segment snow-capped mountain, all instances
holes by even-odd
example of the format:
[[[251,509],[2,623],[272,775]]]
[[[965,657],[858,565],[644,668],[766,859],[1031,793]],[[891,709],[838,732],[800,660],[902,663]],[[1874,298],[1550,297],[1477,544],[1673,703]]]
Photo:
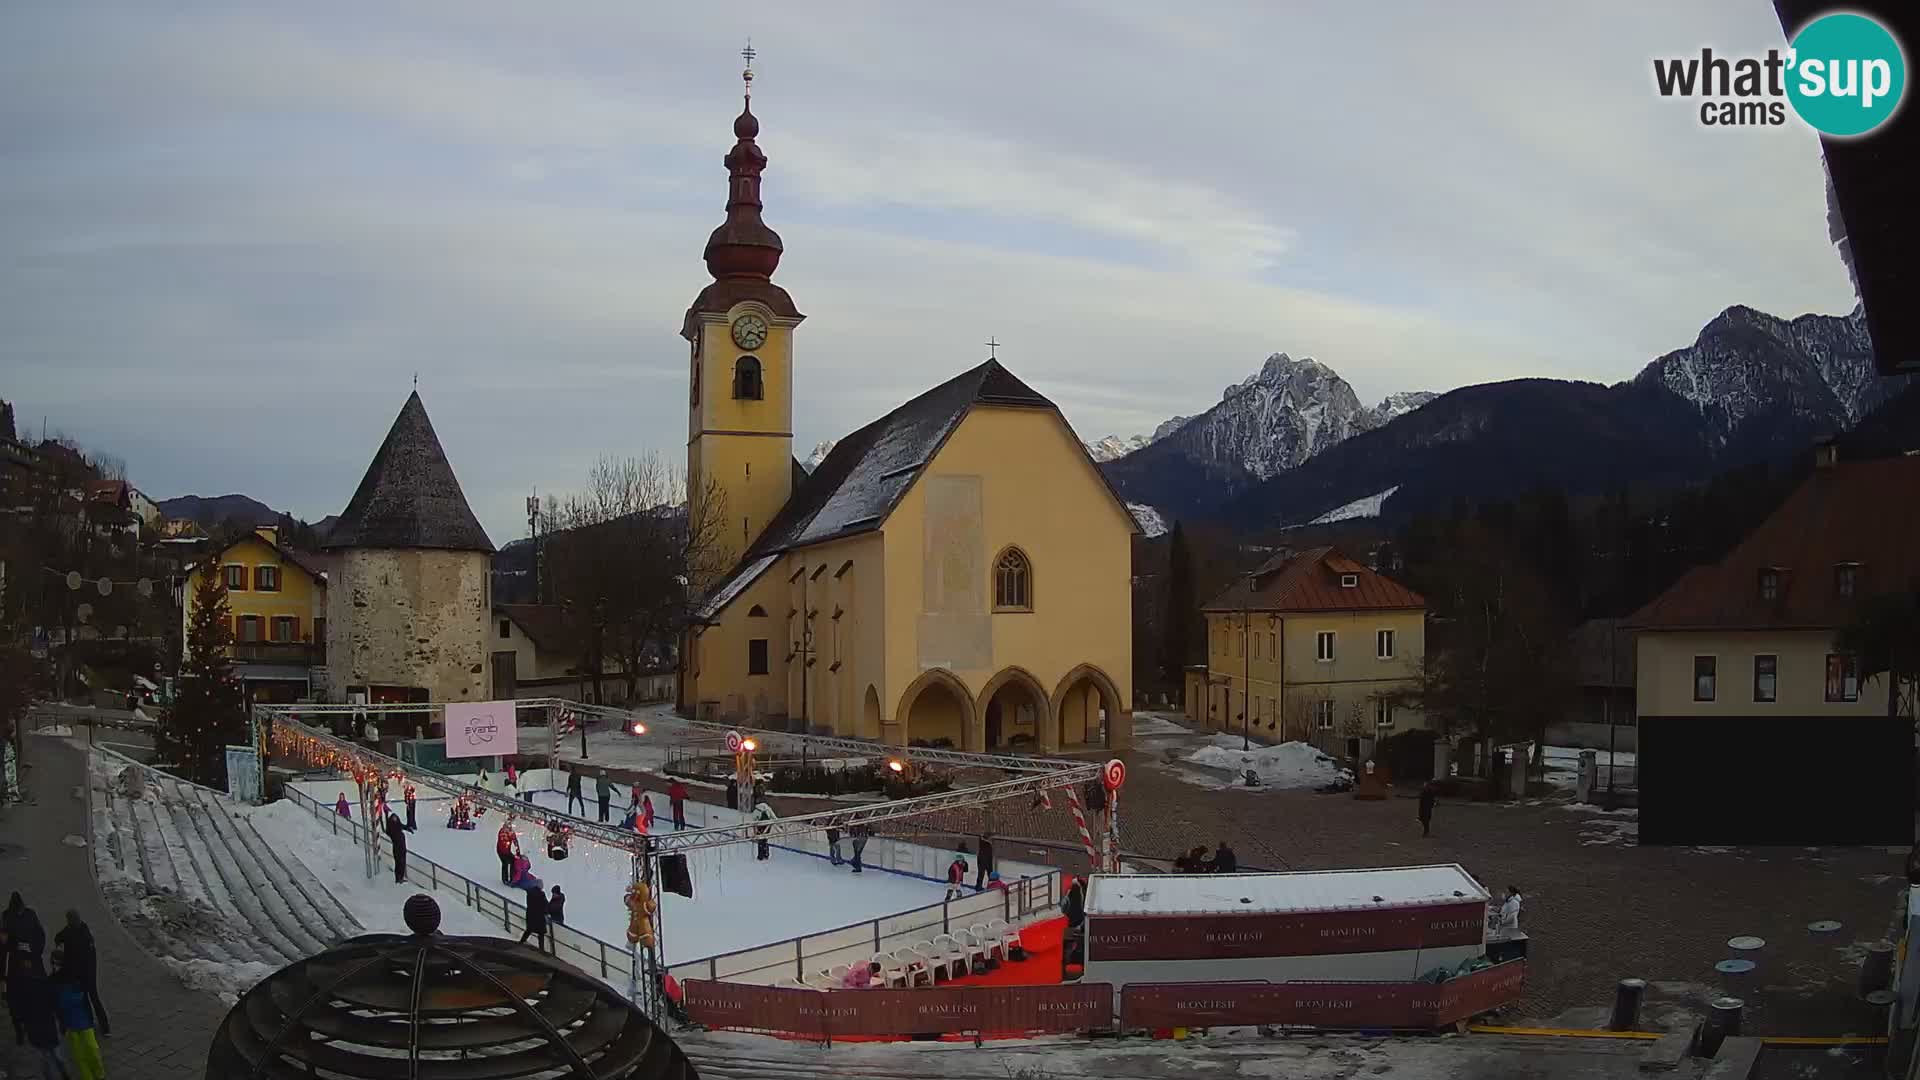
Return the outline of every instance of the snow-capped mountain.
[[[1111,434],[1099,439],[1084,444],[1093,460],[1098,463],[1112,461],[1150,445],[1184,425],[1192,417],[1176,416],[1163,422],[1149,435],[1136,435],[1126,438]]]
[[[1187,455],[1217,467],[1236,468],[1259,480],[1296,466],[1357,433],[1372,430],[1433,400],[1436,395],[1425,391],[1395,393],[1373,408],[1363,405],[1350,384],[1336,372],[1312,358],[1294,359],[1284,352],[1270,355],[1257,373],[1225,389],[1219,403],[1198,417],[1170,419],[1145,446],[1164,439]]]
[[[1736,438],[1751,421],[1785,411],[1833,431],[1853,426],[1875,407],[1895,395],[1911,380],[1880,378],[1874,369],[1872,344],[1861,307],[1846,316],[1803,315],[1790,321],[1737,305],[1708,322],[1691,346],[1671,352],[1649,363],[1633,381],[1659,385],[1694,405],[1705,419],[1711,436],[1724,445]]]
[[[809,474],[815,470],[837,444],[837,440],[823,440],[817,444],[809,455],[801,461],[802,468]]]

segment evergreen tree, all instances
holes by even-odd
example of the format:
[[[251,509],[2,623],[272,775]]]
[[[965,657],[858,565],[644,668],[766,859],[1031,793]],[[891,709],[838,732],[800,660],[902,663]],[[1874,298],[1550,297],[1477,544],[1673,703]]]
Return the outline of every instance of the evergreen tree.
[[[1184,692],[1184,668],[1196,655],[1192,645],[1199,639],[1198,624],[1200,619],[1195,594],[1193,559],[1181,523],[1175,522],[1168,536],[1168,569],[1160,663],[1166,682]]]
[[[195,592],[194,612],[187,631],[187,655],[181,670],[175,702],[163,717],[157,733],[157,751],[181,775],[196,782],[218,787],[225,787],[224,746],[246,744],[248,737],[243,690],[233,671],[229,651],[233,638],[225,583],[216,566],[207,567]]]
[[[1920,712],[1920,580],[1903,590],[1874,596],[1863,603],[1850,624],[1840,629],[1835,638],[1835,649],[1858,656],[1862,680],[1886,675],[1889,691],[1887,715],[1890,720],[1899,718],[1904,708],[1911,717]]]

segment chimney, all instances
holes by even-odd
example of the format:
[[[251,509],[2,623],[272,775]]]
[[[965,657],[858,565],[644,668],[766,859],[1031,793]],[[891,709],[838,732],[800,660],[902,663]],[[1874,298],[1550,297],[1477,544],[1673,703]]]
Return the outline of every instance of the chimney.
[[[1839,460],[1839,449],[1835,440],[1829,439],[1816,444],[1815,451],[1815,466],[1819,469],[1830,469],[1836,466]]]
[[[255,530],[256,534],[271,545],[278,546],[277,537],[277,526],[257,526]]]

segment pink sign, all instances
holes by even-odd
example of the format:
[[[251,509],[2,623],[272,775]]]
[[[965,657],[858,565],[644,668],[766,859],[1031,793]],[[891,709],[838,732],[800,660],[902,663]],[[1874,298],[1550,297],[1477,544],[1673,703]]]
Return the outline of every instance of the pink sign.
[[[516,701],[506,700],[471,703],[448,703],[445,708],[445,754],[450,759],[517,754]]]

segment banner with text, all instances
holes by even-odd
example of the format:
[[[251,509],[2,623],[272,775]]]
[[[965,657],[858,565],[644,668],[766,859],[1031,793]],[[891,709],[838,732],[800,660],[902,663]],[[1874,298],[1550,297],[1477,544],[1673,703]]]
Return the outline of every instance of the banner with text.
[[[1344,1029],[1390,1028],[1432,1030],[1484,1013],[1519,998],[1524,983],[1525,961],[1512,961],[1465,975],[1438,985],[1422,983],[1337,983],[1333,982],[1130,984],[1122,989],[1122,1028],[1129,1030],[1199,1027],[1268,1025]]]
[[[1478,902],[1405,908],[1277,913],[1159,916],[1088,915],[1089,961],[1178,960],[1316,955],[1420,949],[1478,944],[1485,938],[1485,906]]]
[[[1113,988],[1108,984],[824,991],[746,985],[703,980],[685,982],[686,1009],[695,1022],[714,1028],[740,1028],[824,1037],[908,1035],[971,1032],[1016,1033],[1064,1033],[1109,1028],[1112,1022]]]
[[[445,706],[445,754],[450,759],[517,754],[516,701],[506,700],[471,703],[450,703]]]

